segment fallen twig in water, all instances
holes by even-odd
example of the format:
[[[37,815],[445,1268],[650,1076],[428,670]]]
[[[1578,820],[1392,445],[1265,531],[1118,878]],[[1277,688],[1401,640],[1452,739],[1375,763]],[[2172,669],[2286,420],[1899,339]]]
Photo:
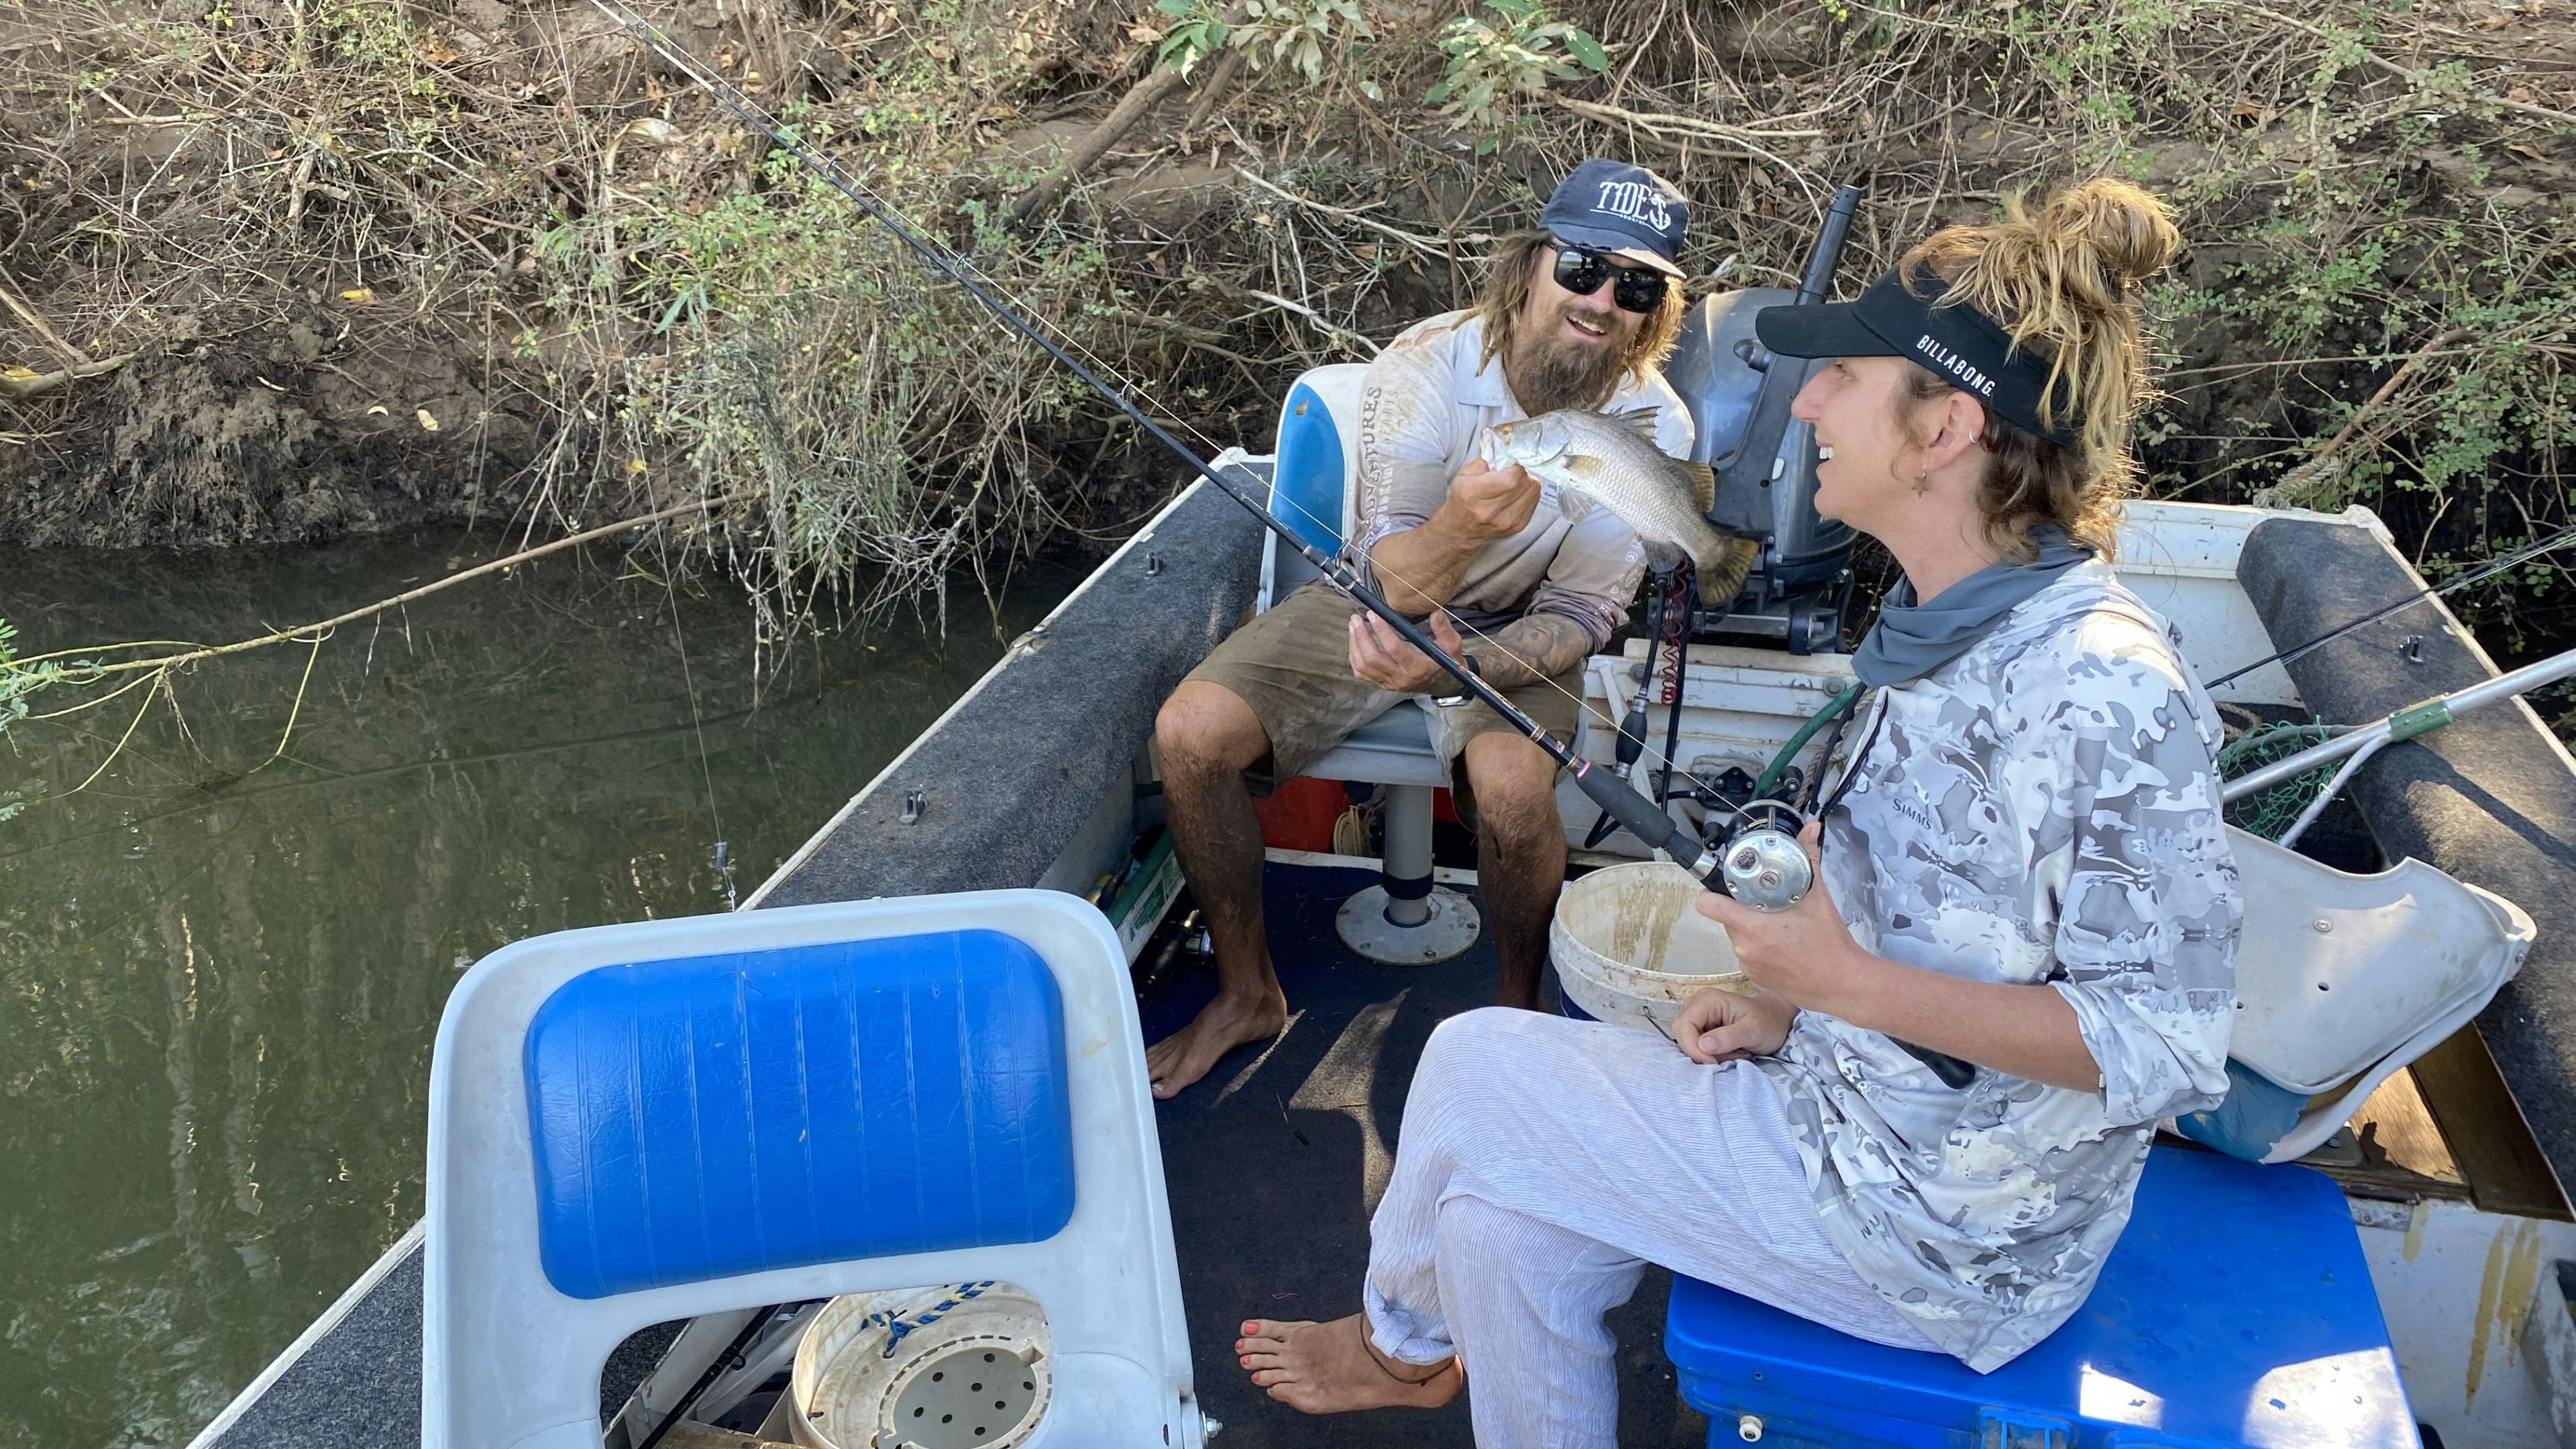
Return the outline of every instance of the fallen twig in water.
[[[103,664],[93,659],[81,659],[75,676],[57,661],[136,645],[110,645],[59,651],[8,660],[9,672],[56,672],[63,676],[47,682],[77,686],[120,673],[135,673],[139,677],[72,707],[28,718],[52,719],[102,705],[136,689],[144,689],[145,698],[115,744],[82,781],[64,794],[78,794],[97,781],[123,752],[177,667],[289,641],[308,643],[309,651],[286,726],[272,755],[247,773],[254,773],[281,758],[296,725],[321,647],[341,625],[393,609],[470,580],[616,533],[742,500],[738,499],[698,499],[575,534],[499,558],[411,590],[332,617],[226,645],[189,647],[179,653]]]
[[[698,499],[595,528],[520,551],[405,592],[332,617],[226,645],[200,647],[179,654],[93,665],[87,676],[92,679],[115,673],[172,668],[294,640],[302,641],[315,634],[410,603],[475,578],[625,530],[645,526],[694,512],[708,512],[731,502],[750,501],[745,498],[709,500]],[[17,661],[19,666],[97,652],[90,647],[30,656]]]

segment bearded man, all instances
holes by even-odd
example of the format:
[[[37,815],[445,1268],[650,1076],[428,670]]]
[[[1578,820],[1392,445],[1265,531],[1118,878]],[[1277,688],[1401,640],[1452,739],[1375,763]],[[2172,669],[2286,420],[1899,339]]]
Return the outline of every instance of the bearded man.
[[[1365,580],[1525,713],[1562,739],[1577,725],[1581,663],[1622,624],[1645,567],[1641,540],[1609,511],[1566,500],[1516,465],[1498,469],[1475,454],[1480,428],[1561,409],[1652,410],[1657,447],[1687,457],[1693,422],[1659,369],[1684,315],[1677,256],[1688,208],[1672,185],[1640,167],[1597,159],[1580,164],[1555,191],[1536,228],[1500,243],[1479,305],[1414,324],[1369,365],[1359,407],[1358,524],[1349,554]],[[1263,845],[1244,772],[1270,757],[1274,778],[1291,778],[1377,714],[1412,697],[1427,710],[1431,740],[1477,835],[1480,890],[1498,953],[1500,1004],[1534,1009],[1567,852],[1554,794],[1555,762],[1481,702],[1435,703],[1457,685],[1426,655],[1320,581],[1297,590],[1229,636],[1175,691],[1157,716],[1156,739],[1175,845],[1212,934],[1220,993],[1187,1028],[1148,1049],[1154,1095],[1166,1099],[1205,1076],[1228,1050],[1276,1036],[1289,1012],[1267,949],[1261,891]]]

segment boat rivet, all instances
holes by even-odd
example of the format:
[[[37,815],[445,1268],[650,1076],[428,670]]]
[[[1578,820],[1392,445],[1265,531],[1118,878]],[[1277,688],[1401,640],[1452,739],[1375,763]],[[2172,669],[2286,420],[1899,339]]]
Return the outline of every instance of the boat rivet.
[[[1756,1442],[1762,1438],[1764,1430],[1763,1420],[1758,1415],[1746,1414],[1739,1419],[1737,1431],[1742,1440],[1749,1443]]]
[[[2332,922],[2325,918],[2317,918],[2312,923],[2312,929],[2319,934],[2326,934],[2332,931]]]

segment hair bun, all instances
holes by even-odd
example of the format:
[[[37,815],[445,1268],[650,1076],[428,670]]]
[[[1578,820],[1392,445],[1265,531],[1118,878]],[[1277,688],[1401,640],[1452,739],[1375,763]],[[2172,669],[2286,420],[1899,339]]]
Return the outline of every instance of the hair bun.
[[[1928,266],[1947,283],[1941,300],[1970,306],[2048,362],[2050,376],[2038,418],[2054,428],[2062,405],[2083,439],[2037,514],[2104,548],[2112,543],[2116,499],[2132,485],[2136,466],[2126,447],[2135,412],[2151,391],[2140,285],[2166,267],[2180,247],[2180,236],[2164,203],[2128,181],[2100,177],[2052,193],[2034,206],[2016,194],[2003,197],[2002,218],[1985,224],[1946,226],[1906,253],[1900,267]]]
[[[2123,291],[2153,277],[2166,267],[2180,246],[2180,237],[2165,202],[2131,183],[2112,177],[2099,177],[2050,194],[2033,223],[2044,249],[2074,258],[2085,254],[2103,276]]]

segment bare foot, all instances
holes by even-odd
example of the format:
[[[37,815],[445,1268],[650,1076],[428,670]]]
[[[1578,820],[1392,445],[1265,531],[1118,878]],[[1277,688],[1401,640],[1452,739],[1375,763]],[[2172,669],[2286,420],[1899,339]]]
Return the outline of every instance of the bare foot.
[[[1269,1396],[1309,1414],[1322,1414],[1394,1407],[1438,1408],[1454,1397],[1464,1379],[1455,1357],[1436,1365],[1416,1365],[1385,1357],[1370,1341],[1364,1314],[1326,1322],[1247,1321],[1236,1347],[1241,1365]]]
[[[1220,993],[1182,1030],[1148,1048],[1147,1063],[1154,1097],[1168,1099],[1205,1076],[1227,1052],[1238,1046],[1275,1037],[1286,1027],[1288,1017],[1285,996],[1274,984],[1264,996],[1246,999]]]

